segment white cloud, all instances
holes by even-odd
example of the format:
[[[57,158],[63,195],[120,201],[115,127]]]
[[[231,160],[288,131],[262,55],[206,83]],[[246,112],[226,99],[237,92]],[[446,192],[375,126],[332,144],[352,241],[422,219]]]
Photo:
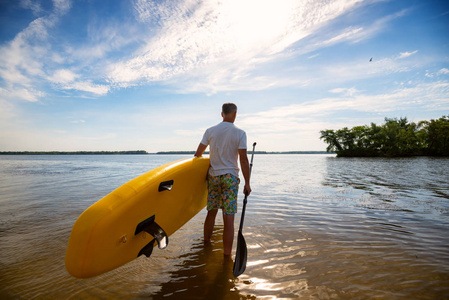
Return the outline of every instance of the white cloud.
[[[63,89],[72,90],[77,90],[87,92],[94,94],[98,96],[106,95],[110,89],[109,85],[95,84],[89,81],[81,81],[79,82],[72,82],[62,86]]]
[[[45,29],[41,26],[36,24],[41,23],[36,20],[29,25],[29,27],[17,35],[8,45],[0,47],[0,51],[2,54],[0,57],[0,76],[9,84],[29,85],[32,81],[32,77],[36,75],[42,75],[42,64],[39,59],[35,59],[44,53],[43,47],[39,46],[32,46],[27,40],[36,36],[40,38],[46,34]]]
[[[437,73],[437,75],[444,75],[442,74],[446,75],[449,74],[449,69],[445,68],[440,69]]]
[[[66,69],[57,69],[52,76],[48,78],[51,82],[56,83],[59,88],[67,90],[77,90],[91,93],[97,95],[103,95],[107,94],[110,89],[109,85],[99,84],[95,84],[90,81],[80,81],[77,79],[83,77],[79,74],[77,74],[70,70]]]
[[[327,86],[343,85],[349,82],[363,80],[407,72],[413,68],[405,61],[400,61],[390,58],[383,58],[370,62],[365,58],[362,59],[355,59],[351,61],[339,61],[330,63],[316,64],[310,66],[304,66],[297,68],[295,73],[291,75],[288,73],[284,75],[286,80],[289,79],[292,84],[289,86],[298,86],[297,82],[302,82],[303,85],[320,87]],[[357,90],[332,88],[333,93],[355,93]],[[278,75],[278,79],[281,83],[285,79]],[[293,81],[296,76],[296,83]]]
[[[53,4],[55,9],[55,13],[59,15],[63,15],[67,13],[71,7],[71,0],[53,0]]]
[[[358,89],[352,88],[336,88],[329,91],[332,93],[340,94],[344,94],[346,96],[352,96],[359,91],[356,90]]]
[[[390,26],[391,21],[401,17],[408,13],[409,10],[405,9],[400,11],[373,21],[372,23],[364,26],[350,26],[342,30],[337,27],[328,26],[324,26],[316,31],[311,38],[294,51],[298,54],[306,54],[315,51],[324,47],[328,47],[343,42],[356,43],[370,38],[378,34]]]
[[[386,94],[358,94],[353,97],[341,98],[315,103],[319,107],[314,107],[332,112],[336,110],[352,110],[366,112],[388,112],[397,110],[401,110],[415,106],[421,109],[436,110],[449,108],[449,83],[445,82],[435,82],[431,83],[421,83],[411,87],[403,87]]]
[[[55,83],[64,83],[66,84],[74,81],[81,76],[75,73],[70,70],[66,69],[59,69],[54,72],[53,76],[49,78],[49,80]]]
[[[85,120],[81,119],[82,120],[74,120],[69,123],[76,124],[80,124],[85,123]]]
[[[39,98],[42,98],[45,94],[42,92],[31,89],[23,88],[18,88],[11,90],[0,88],[0,96],[4,101],[11,100],[23,100],[31,102],[35,102],[39,101]]]
[[[200,2],[192,0],[164,1],[137,0],[133,2],[137,21],[141,22],[139,26],[129,23],[121,23],[115,20],[92,20],[86,25],[88,37],[82,44],[58,46],[59,52],[46,40],[51,29],[55,26],[62,15],[68,12],[72,1],[54,0],[54,11],[48,15],[35,20],[9,44],[1,48],[5,58],[0,60],[0,76],[11,85],[5,87],[12,90],[12,84],[30,88],[42,79],[49,80],[55,89],[83,91],[95,95],[104,95],[113,87],[126,87],[162,81],[175,87],[178,92],[203,92],[210,95],[219,91],[244,90],[260,90],[272,87],[309,85],[315,78],[307,75],[300,78],[263,71],[265,66],[288,54],[286,50],[295,43],[316,34],[317,38],[311,45],[301,46],[299,51],[311,51],[345,41],[356,42],[368,37],[384,28],[389,21],[403,15],[404,11],[383,18],[368,26],[351,26],[326,35],[317,34],[338,17],[357,7],[361,0],[310,1],[300,2],[294,0],[276,1],[249,0],[244,2],[237,0],[222,1],[212,0]],[[143,45],[135,51],[128,51],[119,61],[111,52],[120,50],[133,43]],[[71,63],[72,69],[57,65]],[[31,6],[32,2],[24,0],[23,5]],[[313,58],[320,54],[316,54],[308,57]]]
[[[355,40],[359,37],[363,30],[363,28],[354,28],[350,27],[345,30],[346,31],[336,36],[322,42],[321,43],[322,46],[327,46],[338,43],[339,42],[349,40]]]
[[[444,75],[445,75],[449,74],[449,69],[445,68],[443,68],[441,69],[435,73],[432,72],[428,70],[425,71],[425,76],[428,78],[435,78],[435,76]]]
[[[42,13],[42,8],[39,2],[30,0],[20,0],[20,4],[23,8],[32,10],[34,14],[39,14],[41,11]]]
[[[76,90],[91,93],[95,95],[105,95],[110,89],[107,85],[101,84],[94,84],[91,79],[79,80],[86,76],[65,68],[53,69],[54,64],[61,64],[67,61],[63,54],[52,51],[52,45],[48,38],[50,30],[54,28],[62,16],[70,10],[71,6],[71,0],[53,0],[53,11],[44,16],[38,18],[33,21],[11,41],[5,44],[0,47],[0,76],[4,81],[4,89],[8,95],[8,100],[21,99],[34,102],[39,100],[45,93],[38,91],[38,87],[43,79],[55,84],[54,87],[66,90]],[[39,5],[33,2],[23,0],[22,6],[31,8],[36,12],[42,12]],[[77,68],[83,68],[79,64]],[[91,73],[86,77],[92,77]],[[104,35],[110,37],[110,34]]]
[[[48,29],[54,27],[60,16],[65,13],[70,6],[70,1],[60,0],[54,0],[55,11],[44,17],[40,17],[32,21],[24,30],[17,34],[13,40],[1,46],[0,47],[1,56],[0,57],[0,76],[4,81],[4,89],[9,100],[20,99],[35,102],[45,94],[34,87],[36,81],[46,77],[44,67],[44,63],[50,51],[50,47],[47,40],[48,36]],[[30,1],[21,1],[22,6],[32,9],[36,14],[42,11],[39,5]]]
[[[211,91],[226,89],[230,82],[239,82],[238,78],[244,78],[258,64],[274,59],[275,55],[313,32],[331,20],[353,8],[359,0],[326,2],[322,1],[309,2],[287,1],[261,1],[257,0],[247,1],[232,0],[226,1],[206,1],[199,3],[195,1],[181,1],[175,3],[166,1],[158,2],[141,0],[134,2],[139,21],[158,24],[160,29],[156,36],[152,36],[145,46],[135,52],[134,57],[114,64],[109,71],[109,78],[112,84],[120,86],[127,86],[144,82],[189,78],[192,74],[196,75],[192,82],[198,82],[198,73],[205,87],[209,86]]]
[[[293,104],[285,106],[275,107],[269,110],[251,114],[246,114],[240,115],[238,121],[239,125],[246,129],[248,133],[254,136],[260,136],[260,139],[282,141],[275,136],[280,135],[286,136],[300,132],[305,132],[316,139],[319,139],[319,131],[327,127],[322,124],[334,127],[339,126],[341,127],[350,125],[333,120],[332,124],[328,124],[330,116],[336,114],[342,115],[341,112],[362,112],[371,113],[375,112],[383,114],[394,111],[415,108],[421,111],[445,111],[449,110],[449,82],[435,82],[431,83],[416,84],[416,86],[400,88],[389,93],[379,94],[364,94],[360,92],[350,95],[346,94],[347,89],[336,89],[331,92],[336,93],[342,93],[342,96],[336,97],[324,98],[312,101],[308,101],[298,104]],[[271,144],[275,145],[277,143],[272,141]],[[373,120],[367,120],[367,124]],[[268,137],[271,133],[272,137]]]
[[[417,50],[410,52],[404,52],[400,53],[399,57],[397,58],[401,59],[409,57],[417,53],[419,51]]]

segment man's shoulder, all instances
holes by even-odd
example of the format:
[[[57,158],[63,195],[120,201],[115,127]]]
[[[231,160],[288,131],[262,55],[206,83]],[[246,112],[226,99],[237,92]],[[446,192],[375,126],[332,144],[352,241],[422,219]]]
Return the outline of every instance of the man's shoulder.
[[[246,134],[246,132],[242,129],[236,126],[235,125],[235,129],[241,134]]]
[[[217,124],[212,126],[207,129],[206,131],[209,131],[220,128],[222,125],[221,124],[223,123],[219,123]]]
[[[241,134],[245,134],[245,131],[242,129],[236,126],[235,124],[227,122],[221,122],[217,124],[208,128],[207,131],[210,131],[208,132],[219,130],[217,131],[225,130],[225,129],[230,127]]]
[[[232,123],[226,122],[221,122],[208,128],[209,130],[218,129],[226,128],[230,127],[234,127],[236,126]]]

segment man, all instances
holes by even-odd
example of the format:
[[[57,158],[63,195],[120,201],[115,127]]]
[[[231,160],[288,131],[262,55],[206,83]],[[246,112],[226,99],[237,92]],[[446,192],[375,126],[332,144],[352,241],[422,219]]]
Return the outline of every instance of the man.
[[[250,169],[247,154],[247,142],[246,133],[234,125],[237,112],[237,106],[232,103],[225,103],[222,107],[222,114],[223,122],[211,127],[206,130],[195,154],[196,158],[202,156],[208,145],[210,148],[210,165],[208,177],[208,192],[207,209],[208,211],[204,226],[204,243],[209,244],[212,234],[218,209],[222,209],[224,226],[223,240],[225,257],[230,257],[234,238],[234,216],[237,211],[237,197],[240,180],[239,178],[238,157],[245,182],[244,189],[244,193],[248,195],[251,193],[250,182]]]

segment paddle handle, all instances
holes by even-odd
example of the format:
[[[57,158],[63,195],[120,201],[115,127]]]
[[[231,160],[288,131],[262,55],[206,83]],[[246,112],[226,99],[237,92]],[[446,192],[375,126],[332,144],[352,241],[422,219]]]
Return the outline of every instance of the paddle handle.
[[[243,228],[244,219],[248,195],[245,192],[245,196],[243,201],[243,205],[241,219],[239,230],[241,232]],[[251,157],[250,166],[250,176],[251,174],[253,163],[254,154],[255,150],[256,142],[253,143],[253,148]]]

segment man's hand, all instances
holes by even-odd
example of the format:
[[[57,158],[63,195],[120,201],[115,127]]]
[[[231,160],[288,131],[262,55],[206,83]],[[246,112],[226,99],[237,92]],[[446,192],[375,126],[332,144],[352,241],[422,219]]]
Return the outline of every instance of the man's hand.
[[[251,188],[249,183],[247,183],[249,184],[245,183],[244,190],[244,194],[248,196],[249,196],[251,192]]]
[[[245,195],[249,195],[251,193],[250,180],[250,166],[249,161],[247,155],[247,149],[239,149],[238,151],[240,160],[240,164],[245,183],[244,191]]]

